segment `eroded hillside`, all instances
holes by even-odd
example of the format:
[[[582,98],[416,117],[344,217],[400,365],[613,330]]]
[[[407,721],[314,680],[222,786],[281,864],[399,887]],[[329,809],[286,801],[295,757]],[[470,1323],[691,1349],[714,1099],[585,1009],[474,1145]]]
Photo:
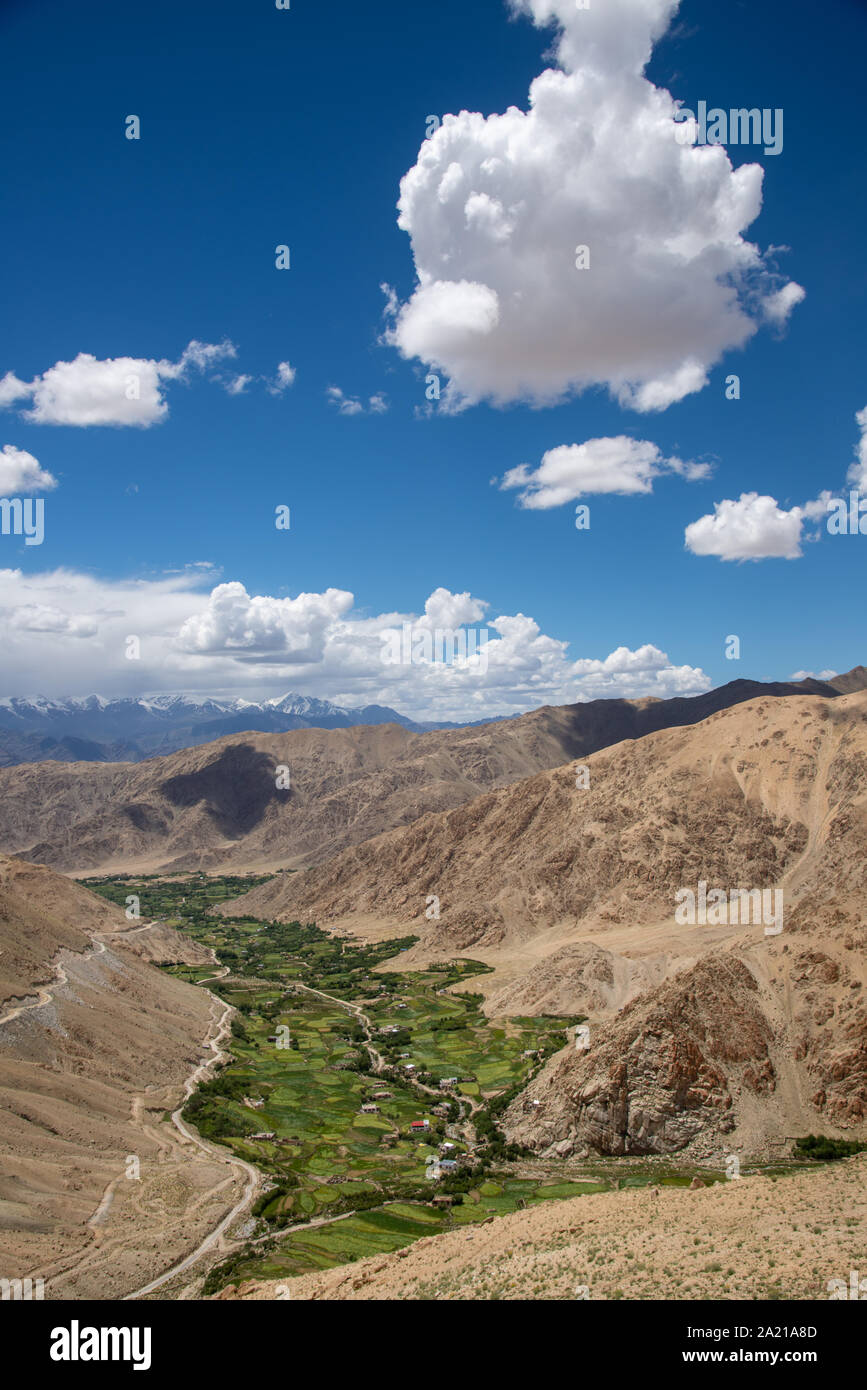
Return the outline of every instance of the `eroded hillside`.
[[[179,1101],[184,1081],[208,1054],[205,1038],[216,1035],[219,1011],[206,992],[167,976],[146,961],[164,959],[209,960],[209,953],[165,927],[132,926],[118,909],[46,869],[0,857],[0,954],[4,992],[0,1012],[0,1239],[4,1252],[4,1278],[45,1278],[45,1298],[99,1298],[130,1293],[199,1241],[230,1207],[242,1185],[238,1171],[183,1140],[162,1116]]]

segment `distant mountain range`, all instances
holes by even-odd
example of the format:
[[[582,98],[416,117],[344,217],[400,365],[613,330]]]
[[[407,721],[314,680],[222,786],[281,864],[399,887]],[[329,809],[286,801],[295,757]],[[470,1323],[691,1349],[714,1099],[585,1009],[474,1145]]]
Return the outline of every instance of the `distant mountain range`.
[[[197,745],[239,732],[279,733],[306,728],[334,729],[368,725],[396,724],[413,732],[465,727],[458,723],[414,722],[389,707],[374,705],[347,709],[325,700],[290,693],[259,703],[243,700],[196,699],[182,694],[162,694],[151,697],[106,699],[98,695],[65,699],[7,697],[0,700],[0,767],[40,761],[134,762]]]
[[[235,871],[293,868],[335,859],[344,850],[433,813],[451,812],[482,795],[618,744],[664,730],[697,724],[734,706],[763,699],[769,703],[792,696],[819,695],[831,709],[843,693],[824,683],[769,684],[740,680],[696,697],[612,699],[542,709],[481,725],[416,732],[404,720],[332,729],[299,725],[261,731],[251,725],[258,706],[245,706],[235,715],[220,712],[220,738],[213,733],[214,707],[190,733],[190,701],[171,734],[197,744],[141,759],[87,761],[80,759],[26,761],[0,769],[0,850],[71,873],[208,870]],[[855,690],[867,688],[867,670],[859,668],[838,680]],[[291,789],[278,789],[274,771],[283,763],[291,769]],[[110,710],[93,701],[92,719],[110,718]],[[241,731],[223,733],[225,718],[240,720]],[[357,712],[342,712],[347,723]],[[137,709],[137,702],[114,702]]]
[[[68,762],[137,762],[210,742],[238,733],[281,733],[308,728],[333,729],[392,724],[414,733],[478,727],[518,716],[492,716],[483,720],[448,722],[417,722],[386,706],[341,707],[325,700],[293,693],[258,703],[242,699],[224,700],[169,693],[152,696],[108,699],[98,695],[74,698],[0,698],[0,767],[49,761]],[[807,692],[832,698],[867,686],[867,671],[861,666],[828,682],[813,678],[787,683],[736,682],[693,698],[596,701],[568,708],[586,711],[605,707],[608,711],[657,706],[657,715],[647,714],[642,732],[669,722],[664,710],[693,710],[681,722],[692,722],[730,704],[763,693],[777,696]],[[619,736],[634,736],[635,730],[627,720]]]

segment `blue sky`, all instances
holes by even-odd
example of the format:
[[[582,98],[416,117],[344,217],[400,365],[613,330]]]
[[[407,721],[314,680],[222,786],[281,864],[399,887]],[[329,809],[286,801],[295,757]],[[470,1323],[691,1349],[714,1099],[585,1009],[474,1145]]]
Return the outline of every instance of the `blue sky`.
[[[850,600],[863,587],[865,537],[830,537],[819,515],[823,494],[847,495],[867,401],[865,203],[860,104],[867,5],[831,0],[822,7],[682,0],[642,79],[631,48],[675,7],[669,0],[593,0],[589,17],[562,0],[526,0],[525,8],[567,24],[557,63],[558,26],[510,15],[504,0],[316,4],[294,0],[288,12],[260,0],[130,6],[19,1],[0,8],[7,212],[2,270],[5,319],[0,378],[7,372],[4,494],[45,497],[45,541],[0,535],[0,613],[6,657],[2,693],[137,693],[167,688],[269,697],[289,688],[357,704],[375,699],[423,717],[472,717],[599,695],[690,693],[738,676],[780,680],[799,670],[845,670],[864,659],[863,625]],[[782,108],[785,137],[779,156],[748,146],[685,150],[643,127],[656,87],[687,106]],[[64,416],[51,370],[82,355],[176,365],[154,382],[161,419],[134,423],[54,423],[81,413],[92,380],[67,373]],[[495,640],[487,669],[382,669],[380,631],[391,622],[456,625],[468,617]],[[522,465],[530,482],[548,450],[628,437],[613,450],[621,491],[595,491],[612,458],[571,452],[563,461],[573,491],[561,505],[521,506],[522,487],[491,485]],[[418,162],[429,115],[479,113],[437,133],[404,230],[396,222],[400,181]],[[527,106],[529,84],[547,69],[584,86],[552,85],[539,99],[535,129],[517,112],[512,133],[480,119]],[[733,171],[756,163],[765,171],[758,217],[721,229],[726,207],[752,195]],[[465,286],[440,302],[419,294],[413,251],[424,276]],[[725,327],[716,285],[738,273],[735,322]],[[671,175],[671,149],[694,161],[714,153],[706,185],[689,164]],[[563,253],[584,239],[590,227],[591,269],[579,272]],[[706,384],[671,385],[678,352]],[[664,239],[679,231],[689,238],[682,273]],[[235,348],[195,366],[190,342]],[[477,333],[494,286],[500,307],[496,328]],[[789,283],[806,291],[787,315],[774,298]],[[426,402],[425,377],[437,372],[446,399]],[[25,454],[56,484],[29,486]],[[737,500],[752,493],[775,500],[769,513]],[[575,530],[577,502],[590,505],[590,530]],[[141,660],[124,658],[128,634],[141,635]],[[276,505],[291,507],[291,530],[274,528]],[[741,637],[741,661],[725,660],[727,635]],[[291,363],[292,384],[275,390],[278,363]],[[722,530],[715,508],[726,500],[739,505]],[[725,399],[728,374],[740,375],[741,399]],[[291,270],[274,267],[279,244],[291,247]],[[127,115],[141,117],[141,139],[125,138]],[[647,383],[666,408],[641,408]],[[704,517],[695,546],[687,549],[684,530]],[[451,168],[458,194],[446,198],[441,174]],[[792,521],[791,509],[820,499],[811,515]],[[748,242],[759,259],[743,273]]]

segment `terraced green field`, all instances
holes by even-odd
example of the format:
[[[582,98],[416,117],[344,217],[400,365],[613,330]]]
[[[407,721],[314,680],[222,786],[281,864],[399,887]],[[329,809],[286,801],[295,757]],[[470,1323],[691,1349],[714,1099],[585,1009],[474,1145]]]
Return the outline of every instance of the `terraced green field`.
[[[237,895],[260,879],[208,879],[198,875],[182,880],[141,879],[91,880],[89,886],[120,904],[131,891],[140,896],[142,921],[159,917],[212,949],[230,974],[216,981],[216,967],[170,966],[169,973],[217,992],[240,1011],[233,1027],[231,1063],[192,1097],[184,1112],[204,1136],[224,1144],[264,1172],[273,1184],[255,1206],[256,1230],[246,1246],[208,1276],[207,1293],[241,1277],[284,1277],[392,1250],[439,1230],[452,1229],[539,1202],[607,1190],[619,1180],[607,1172],[583,1182],[559,1180],[557,1176],[513,1177],[508,1164],[521,1153],[505,1143],[495,1124],[498,1107],[569,1039],[565,1028],[581,1019],[530,1017],[490,1020],[480,1010],[481,996],[447,991],[488,969],[479,962],[461,960],[420,971],[378,975],[375,967],[414,943],[413,936],[370,945],[331,938],[311,924],[281,924],[209,916],[213,904]],[[462,1167],[433,1181],[426,1174],[427,1164],[447,1139]],[[631,1185],[654,1181],[689,1181],[684,1175],[661,1177],[650,1168],[627,1179]],[[439,1194],[452,1197],[451,1208],[430,1205]],[[427,1119],[429,1130],[414,1135],[411,1123]],[[446,1092],[438,1085],[443,1078],[458,1078]],[[361,1113],[363,1104],[376,1104],[376,1113]]]

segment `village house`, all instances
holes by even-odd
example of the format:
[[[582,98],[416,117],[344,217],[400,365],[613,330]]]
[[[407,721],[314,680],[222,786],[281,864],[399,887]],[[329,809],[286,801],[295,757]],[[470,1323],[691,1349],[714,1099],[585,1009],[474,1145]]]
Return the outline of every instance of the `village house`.
[[[440,1079],[439,1086],[442,1089],[451,1087],[457,1085],[458,1081],[458,1077],[448,1077]]]
[[[380,1113],[380,1107],[373,1103],[364,1103],[361,1107],[361,1113],[376,1113],[376,1114]]]
[[[425,1119],[411,1121],[411,1132],[416,1133],[425,1132],[430,1130],[430,1120]]]
[[[249,1138],[255,1141],[272,1141],[277,1139],[276,1132],[270,1131],[265,1132],[261,1132],[250,1135]]]
[[[457,1169],[458,1165],[457,1161],[452,1159],[442,1159],[439,1164],[440,1170],[449,1172]]]
[[[455,1142],[445,1141],[439,1145],[440,1153],[444,1153],[448,1154],[456,1148]]]

